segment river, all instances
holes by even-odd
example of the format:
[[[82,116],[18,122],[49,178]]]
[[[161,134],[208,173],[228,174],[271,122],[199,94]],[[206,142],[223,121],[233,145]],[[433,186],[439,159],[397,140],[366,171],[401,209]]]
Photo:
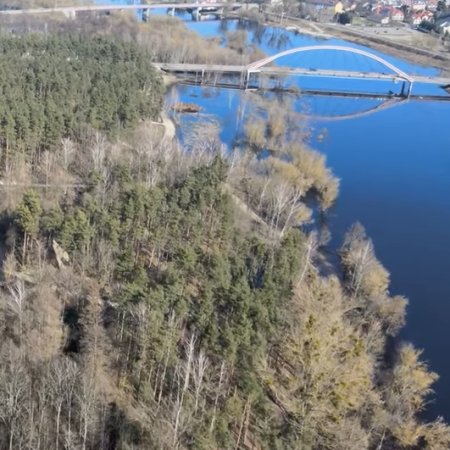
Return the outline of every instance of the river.
[[[391,293],[405,295],[409,300],[407,323],[401,334],[401,338],[412,342],[418,347],[424,349],[423,357],[441,377],[435,386],[436,394],[429,405],[427,416],[432,418],[439,414],[450,421],[450,361],[446,353],[450,344],[450,102],[408,101],[394,107],[337,121],[339,115],[346,116],[373,108],[383,101],[378,99],[351,99],[304,96],[292,97],[293,108],[298,111],[308,111],[313,117],[306,121],[310,146],[326,154],[328,164],[341,181],[339,199],[328,215],[327,223],[332,235],[331,248],[338,248],[349,225],[357,221],[362,223],[373,240],[378,257],[391,273]],[[231,148],[242,130],[243,123],[248,112],[249,97],[256,94],[233,90],[177,85],[167,95],[168,101],[174,97],[181,101],[198,103],[202,108],[201,118],[215,119],[220,123],[222,140]],[[255,44],[269,56],[286,49],[305,45],[336,44],[365,48],[336,39],[323,40],[273,27],[246,27],[249,44]],[[320,53],[310,57],[307,64],[336,69],[359,70],[363,61],[357,57],[344,60],[335,55]],[[199,22],[187,21],[188,27],[207,37],[222,36],[240,26],[236,20],[225,23],[217,21]],[[428,75],[438,74],[435,69],[418,66],[369,49],[408,73]],[[278,61],[280,65],[297,66],[300,57],[293,55]],[[191,120],[200,120],[195,116],[185,115],[177,118],[181,121],[180,134]],[[415,87],[422,92],[433,92],[438,88]]]

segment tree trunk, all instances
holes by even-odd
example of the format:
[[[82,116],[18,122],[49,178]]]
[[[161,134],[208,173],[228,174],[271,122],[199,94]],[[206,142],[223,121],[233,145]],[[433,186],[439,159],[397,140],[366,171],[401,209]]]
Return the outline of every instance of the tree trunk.
[[[61,402],[59,402],[57,410],[56,427],[56,434],[55,445],[55,449],[58,450],[59,446],[59,440],[60,422],[61,410],[62,406]]]
[[[188,346],[187,357],[183,387],[180,399],[179,399],[174,428],[174,435],[173,446],[175,447],[177,443],[178,439],[178,432],[180,416],[182,410],[184,399],[185,394],[189,387],[190,375],[194,353],[196,339],[194,334],[192,334]]]
[[[213,413],[210,426],[210,433],[212,433],[214,429],[215,425],[217,409],[220,394],[222,386],[223,379],[225,372],[225,362],[223,361],[221,365],[219,380],[216,396],[214,404]]]

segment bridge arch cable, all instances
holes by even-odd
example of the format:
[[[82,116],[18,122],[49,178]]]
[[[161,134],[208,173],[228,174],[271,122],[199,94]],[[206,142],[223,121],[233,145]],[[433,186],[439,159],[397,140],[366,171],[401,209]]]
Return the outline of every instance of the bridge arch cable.
[[[358,54],[352,53],[348,53],[347,56],[351,61],[350,67],[359,69],[352,69],[357,70],[362,73],[376,73],[379,68],[379,64],[371,59]],[[360,90],[366,92],[367,85],[364,81],[360,81],[359,86]]]
[[[379,70],[380,69],[380,65],[379,63],[374,61],[370,59],[366,59],[366,63],[368,67],[368,71],[371,72],[375,72]]]
[[[375,73],[380,71],[380,63],[371,59],[367,58],[365,58],[364,61],[367,67],[367,72]]]
[[[263,67],[285,56],[303,52],[316,52],[320,50],[324,50],[338,52],[344,52],[357,54],[368,58],[380,63],[380,64],[393,72],[399,77],[411,83],[414,81],[412,77],[393,64],[381,57],[377,55],[361,49],[337,45],[320,45],[316,46],[307,46],[290,49],[257,61],[248,65],[246,68],[249,72],[258,72]]]

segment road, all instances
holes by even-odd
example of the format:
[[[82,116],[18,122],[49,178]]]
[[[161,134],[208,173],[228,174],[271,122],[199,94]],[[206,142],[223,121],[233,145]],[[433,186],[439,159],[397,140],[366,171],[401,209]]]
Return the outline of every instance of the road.
[[[291,75],[351,79],[387,80],[394,81],[401,81],[404,79],[394,74],[349,71],[331,70],[281,67],[277,66],[267,66],[254,70],[250,69],[249,73],[259,73],[271,76],[287,76]],[[157,67],[166,72],[179,73],[192,73],[205,74],[209,73],[224,74],[241,74],[248,71],[248,67],[243,65],[223,65],[191,64],[169,63],[152,63]],[[437,77],[417,76],[410,76],[415,83],[432,84],[444,86],[450,85],[450,78]]]

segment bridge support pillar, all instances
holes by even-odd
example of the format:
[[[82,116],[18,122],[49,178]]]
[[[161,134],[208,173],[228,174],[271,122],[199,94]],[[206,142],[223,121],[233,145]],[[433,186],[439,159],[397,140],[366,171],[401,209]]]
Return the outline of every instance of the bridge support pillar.
[[[413,81],[410,81],[408,85],[408,88],[406,94],[406,98],[409,98],[411,95],[413,87]]]
[[[146,22],[150,19],[151,12],[150,9],[144,9],[142,12],[142,19],[145,23]]]
[[[245,91],[248,87],[249,82],[250,74],[248,70],[245,70],[243,73],[243,77],[241,77],[241,88],[245,89]]]
[[[413,86],[413,81],[409,80],[404,80],[402,83],[402,88],[400,94],[400,96],[405,98],[409,98],[411,94]]]

